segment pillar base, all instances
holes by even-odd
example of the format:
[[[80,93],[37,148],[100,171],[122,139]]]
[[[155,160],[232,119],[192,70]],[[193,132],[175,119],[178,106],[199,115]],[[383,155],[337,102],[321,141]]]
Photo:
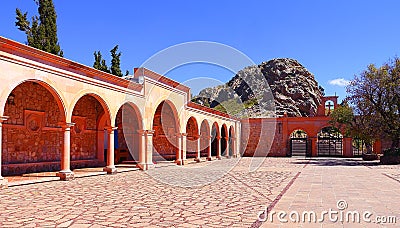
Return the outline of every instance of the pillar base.
[[[221,160],[222,159],[221,156],[217,156],[216,158],[217,160]]]
[[[3,177],[0,177],[0,190],[3,189],[9,188],[8,187],[8,180]]]
[[[74,178],[74,173],[71,171],[61,171],[56,174],[56,175],[61,178],[60,179],[60,180],[65,181],[73,180]]]
[[[201,163],[201,159],[199,158],[195,158],[194,161],[199,163],[200,161]]]
[[[183,163],[182,159],[177,159],[176,161],[175,159],[175,163],[178,165],[183,165]]]
[[[206,160],[208,161],[212,161],[212,157],[207,157]]]
[[[107,174],[116,174],[117,172],[117,168],[113,167],[106,167],[102,169],[104,170],[103,171],[107,172]]]
[[[145,163],[139,163],[135,166],[138,168],[142,170],[147,170],[155,168],[154,164],[152,163],[147,164]]]

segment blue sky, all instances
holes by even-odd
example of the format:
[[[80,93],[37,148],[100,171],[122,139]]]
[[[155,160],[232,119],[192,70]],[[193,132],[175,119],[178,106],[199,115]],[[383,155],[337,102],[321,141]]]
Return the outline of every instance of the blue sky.
[[[328,84],[331,80],[339,79],[339,85],[364,70],[369,63],[380,65],[400,53],[400,31],[399,27],[400,15],[400,1],[392,0],[370,1],[324,1],[320,0],[250,1],[146,1],[120,0],[109,1],[99,0],[54,0],[58,16],[58,35],[65,57],[89,66],[93,65],[93,51],[100,50],[109,62],[109,51],[118,43],[122,52],[122,69],[125,71],[141,65],[148,58],[169,46],[191,41],[209,41],[218,42],[234,47],[248,56],[257,64],[274,58],[286,57],[296,59],[315,75],[318,82],[325,88],[327,95],[332,95],[336,92],[342,99],[345,95],[345,89],[341,86]],[[0,35],[24,43],[26,39],[25,35],[14,26],[15,18],[15,7],[28,12],[30,17],[38,13],[34,0],[1,0],[0,15]],[[219,67],[201,64],[194,64],[181,67],[166,74],[180,83],[196,77],[210,77],[225,83],[232,77],[232,73]]]

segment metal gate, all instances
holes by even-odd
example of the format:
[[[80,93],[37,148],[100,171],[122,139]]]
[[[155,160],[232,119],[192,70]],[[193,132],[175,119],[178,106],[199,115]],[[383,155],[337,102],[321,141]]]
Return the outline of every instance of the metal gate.
[[[318,156],[342,156],[343,154],[343,150],[342,135],[338,132],[337,132],[332,129],[328,129],[324,131],[324,128],[323,130],[318,136],[317,146]]]
[[[290,146],[291,156],[305,156],[308,154],[309,144],[307,138],[291,138],[290,141]]]

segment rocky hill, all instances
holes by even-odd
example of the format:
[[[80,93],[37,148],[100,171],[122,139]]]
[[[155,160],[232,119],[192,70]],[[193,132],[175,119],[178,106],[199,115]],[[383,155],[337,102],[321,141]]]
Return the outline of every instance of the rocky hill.
[[[264,117],[282,115],[286,112],[290,116],[314,116],[321,101],[320,98],[323,93],[322,89],[315,80],[314,75],[311,73],[297,61],[293,59],[283,58],[263,62],[259,65],[247,67],[240,71],[226,84],[212,88],[207,88],[201,91],[198,96],[194,97],[193,101],[228,113],[238,117]]]

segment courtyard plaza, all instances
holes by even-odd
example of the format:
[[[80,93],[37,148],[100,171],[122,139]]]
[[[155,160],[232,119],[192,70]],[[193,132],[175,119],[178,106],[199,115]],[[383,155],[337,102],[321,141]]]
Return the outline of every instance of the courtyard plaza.
[[[400,222],[400,166],[382,166],[375,162],[364,162],[359,158],[346,159],[342,158],[304,158],[300,157],[284,158],[238,158],[215,160],[208,162],[193,163],[183,166],[178,166],[170,162],[158,162],[153,170],[143,171],[120,167],[121,172],[114,175],[102,175],[94,169],[80,171],[82,178],[78,174],[73,181],[55,181],[50,179],[42,183],[27,184],[26,180],[15,179],[7,189],[0,190],[0,227],[392,227],[399,224],[356,223],[346,223],[325,221],[324,223],[281,223],[276,219],[272,222],[260,222],[258,216],[266,207],[270,211],[295,211],[313,210],[317,212],[331,208],[336,210],[338,200],[345,200],[349,210],[370,211],[375,215],[396,216]],[[94,174],[84,176],[85,172]]]

